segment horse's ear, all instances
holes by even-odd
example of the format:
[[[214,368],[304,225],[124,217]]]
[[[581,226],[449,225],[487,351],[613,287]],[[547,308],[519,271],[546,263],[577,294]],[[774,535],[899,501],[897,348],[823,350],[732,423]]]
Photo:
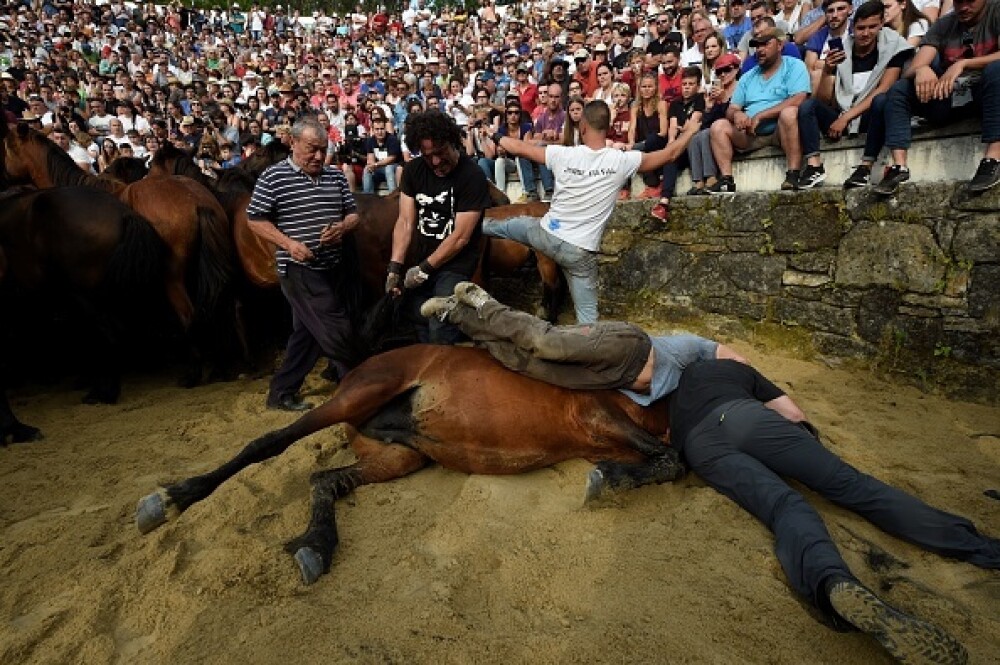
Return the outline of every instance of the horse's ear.
[[[30,129],[25,123],[18,123],[17,128],[17,133],[18,137],[22,139],[27,138],[29,133]]]

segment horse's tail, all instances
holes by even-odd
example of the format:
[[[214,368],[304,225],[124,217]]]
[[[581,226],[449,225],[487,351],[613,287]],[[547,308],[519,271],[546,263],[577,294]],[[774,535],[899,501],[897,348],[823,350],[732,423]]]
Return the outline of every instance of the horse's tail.
[[[104,285],[114,294],[128,299],[139,298],[146,298],[157,289],[161,290],[165,277],[165,264],[168,251],[165,243],[150,223],[145,218],[131,212],[123,216],[121,237],[110,258],[105,276]]]
[[[197,209],[199,235],[196,285],[196,301],[197,317],[204,319],[212,317],[224,296],[232,287],[235,273],[235,261],[232,238],[228,219],[211,208],[200,205]]]

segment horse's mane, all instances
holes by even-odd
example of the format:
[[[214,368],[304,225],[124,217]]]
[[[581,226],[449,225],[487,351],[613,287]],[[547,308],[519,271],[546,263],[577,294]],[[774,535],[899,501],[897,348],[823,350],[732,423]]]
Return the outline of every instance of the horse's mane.
[[[130,184],[138,181],[147,175],[148,171],[145,160],[140,158],[132,157],[118,157],[103,171],[99,178],[109,178],[114,179],[126,184]]]
[[[46,170],[55,186],[91,186],[113,194],[117,193],[121,189],[121,184],[110,180],[103,180],[82,170],[69,154],[60,148],[42,134],[29,128],[19,131],[19,139],[23,142],[31,143],[43,151]]]
[[[218,190],[231,192],[240,191],[251,192],[257,180],[266,168],[287,158],[290,153],[290,148],[279,141],[272,141],[267,145],[257,149],[253,156],[243,161],[235,167],[226,169],[221,172],[218,184]]]
[[[151,166],[159,166],[161,170],[171,175],[188,177],[209,189],[210,191],[214,191],[216,187],[214,180],[206,176],[194,162],[191,156],[168,141],[155,152]],[[173,168],[168,168],[169,160],[173,160]]]

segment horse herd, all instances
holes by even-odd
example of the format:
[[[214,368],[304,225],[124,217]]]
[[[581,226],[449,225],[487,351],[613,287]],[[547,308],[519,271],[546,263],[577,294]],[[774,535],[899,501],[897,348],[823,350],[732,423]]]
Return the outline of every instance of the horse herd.
[[[185,154],[167,149],[157,154],[147,172],[142,162],[120,162],[99,178],[85,173],[57,146],[28,128],[1,126],[4,172],[9,183],[28,183],[31,188],[9,187],[0,216],[0,295],[13,323],[21,303],[57,296],[76,307],[91,343],[88,402],[115,402],[120,392],[118,341],[130,322],[157,301],[168,304],[191,362],[182,382],[192,386],[203,379],[203,361],[223,362],[225,350],[234,348],[247,355],[249,343],[242,326],[253,291],[275,290],[277,279],[273,250],[252,232],[245,212],[256,178],[269,165],[288,156],[286,147],[275,143],[216,180],[207,179]],[[641,407],[615,391],[568,391],[509,372],[479,349],[410,345],[370,357],[345,376],[329,401],[288,426],[255,439],[230,461],[210,473],[167,486],[139,501],[136,526],[145,534],[203,498],[245,467],[278,455],[302,437],[340,422],[348,425],[357,463],[313,475],[313,514],[306,531],[287,546],[305,583],[313,583],[329,568],[337,542],[333,502],[362,484],[387,481],[410,473],[433,461],[462,472],[496,474],[518,473],[577,457],[600,463],[589,481],[588,494],[674,479],[684,470],[665,442],[668,426],[664,406]],[[345,245],[346,268],[355,271],[358,303],[374,304],[380,299],[398,208],[398,196],[357,195],[361,224]],[[511,241],[484,240],[478,276],[512,274],[532,258],[530,249]],[[543,284],[542,316],[554,320],[565,292],[560,270],[549,258],[534,256]],[[39,430],[16,419],[6,399],[3,365],[0,357],[0,443],[40,438]],[[516,215],[543,216],[546,204],[511,205],[496,189],[488,218],[503,219]],[[407,257],[412,265],[424,257]]]

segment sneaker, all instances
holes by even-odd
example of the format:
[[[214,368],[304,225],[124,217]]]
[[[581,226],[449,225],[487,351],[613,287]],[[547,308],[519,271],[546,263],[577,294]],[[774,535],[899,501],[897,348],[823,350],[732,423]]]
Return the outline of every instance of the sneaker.
[[[797,189],[800,175],[800,171],[797,169],[786,171],[786,177],[780,186],[781,190],[793,190]]]
[[[545,190],[541,200],[544,202],[551,202],[554,193],[553,190]]]
[[[826,179],[826,173],[823,164],[816,166],[808,165],[802,170],[796,185],[797,189],[810,189],[818,185]]]
[[[863,164],[857,166],[852,174],[843,184],[844,189],[853,189],[867,186],[869,183],[871,172],[871,167]]]
[[[658,185],[654,187],[647,187],[643,189],[640,193],[637,198],[642,199],[658,198],[661,193],[661,189]]]
[[[720,176],[716,183],[706,188],[709,194],[714,194],[735,193],[736,189],[735,182],[732,176]]]
[[[669,205],[661,202],[656,204],[652,209],[650,214],[654,217],[662,221],[667,221],[669,218]]]
[[[983,158],[980,163],[976,173],[968,185],[969,192],[983,192],[990,189],[1000,183],[1000,160],[989,158]]]
[[[630,190],[624,189],[619,192],[617,199],[620,202],[624,201],[628,201],[631,197]]]
[[[876,184],[873,189],[877,193],[883,195],[893,195],[898,189],[899,185],[910,179],[910,172],[906,166],[894,165],[885,169],[884,176],[880,183]]]
[[[296,393],[292,395],[286,395],[275,398],[268,398],[266,405],[268,409],[292,412],[300,412],[307,411],[313,408],[313,404],[302,400]]]
[[[703,187],[692,186],[686,193],[687,196],[696,196],[706,194]]]
[[[830,602],[837,614],[861,631],[873,637],[895,658],[903,663],[940,663],[965,664],[969,658],[966,650],[956,639],[937,626],[909,615],[888,605],[869,590],[854,580],[845,579],[832,585],[828,593]]]
[[[452,310],[457,306],[457,299],[453,296],[451,297],[434,297],[427,300],[420,306],[420,314],[425,317],[430,318],[435,317],[441,321],[445,321]]]
[[[481,287],[471,282],[466,281],[458,283],[454,290],[454,296],[457,301],[474,308],[478,310],[480,308],[489,301],[493,300],[492,296]]]

